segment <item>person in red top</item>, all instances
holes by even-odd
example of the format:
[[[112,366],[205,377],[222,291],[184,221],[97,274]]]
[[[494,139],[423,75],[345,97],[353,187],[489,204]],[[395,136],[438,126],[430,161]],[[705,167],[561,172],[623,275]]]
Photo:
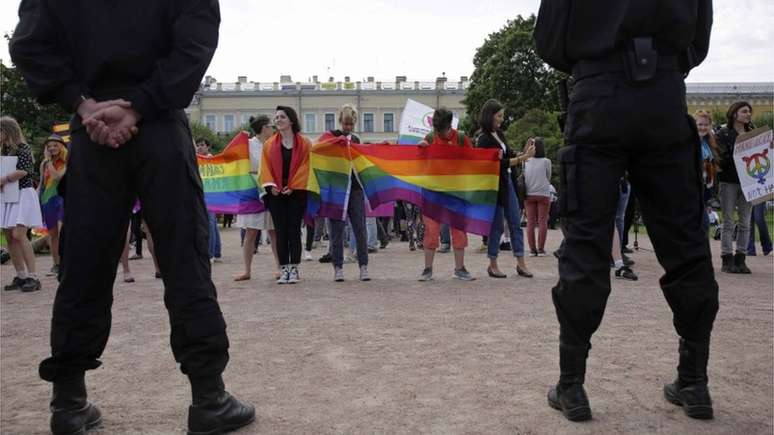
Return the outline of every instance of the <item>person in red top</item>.
[[[434,131],[426,136],[424,140],[420,142],[419,146],[447,146],[472,147],[472,143],[463,131],[459,131],[452,128],[453,113],[442,107],[434,111],[432,120]],[[423,221],[425,228],[423,244],[425,255],[425,266],[419,281],[432,281],[432,271],[435,252],[439,245],[440,223],[423,214]],[[454,278],[466,281],[475,280],[464,266],[464,250],[468,244],[466,232],[450,227],[455,263]]]

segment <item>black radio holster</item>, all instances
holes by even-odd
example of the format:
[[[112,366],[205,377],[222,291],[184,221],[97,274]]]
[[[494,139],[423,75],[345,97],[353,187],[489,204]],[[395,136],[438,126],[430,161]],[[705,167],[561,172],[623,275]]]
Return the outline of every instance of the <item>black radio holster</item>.
[[[639,83],[646,82],[654,78],[657,70],[658,60],[658,53],[653,46],[653,37],[637,37],[632,39],[623,52],[623,59],[624,69],[627,79],[631,83]]]

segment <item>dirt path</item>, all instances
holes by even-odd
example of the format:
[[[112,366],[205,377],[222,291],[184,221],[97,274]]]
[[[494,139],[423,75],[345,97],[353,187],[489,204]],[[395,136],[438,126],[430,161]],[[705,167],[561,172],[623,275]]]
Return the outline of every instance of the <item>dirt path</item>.
[[[720,274],[721,308],[715,325],[709,373],[716,414],[714,422],[694,422],[662,398],[661,386],[674,378],[678,343],[667,305],[656,283],[661,271],[651,251],[634,253],[639,282],[614,281],[605,320],[593,340],[587,385],[595,419],[589,423],[571,424],[546,405],[546,390],[558,378],[558,329],[549,289],[557,280],[554,257],[528,259],[536,279],[517,278],[510,267],[507,281],[485,277],[486,255],[468,252],[467,265],[478,279],[468,284],[451,279],[452,259],[449,254],[437,254],[435,283],[418,283],[422,253],[408,251],[406,243],[394,243],[371,258],[371,283],[355,282],[356,265],[345,265],[347,283],[333,283],[331,265],[316,262],[302,264],[302,283],[291,287],[272,284],[269,250],[262,250],[253,265],[253,281],[234,283],[231,279],[242,269],[237,228],[222,232],[226,261],[213,267],[231,342],[231,360],[224,377],[230,391],[256,404],[259,421],[239,433],[554,433],[771,434],[774,428],[773,298],[772,257],[750,257],[751,276]],[[131,263],[137,284],[116,283],[112,334],[99,369],[87,374],[90,398],[100,404],[105,422],[97,434],[132,433],[183,433],[190,395],[186,380],[177,369],[168,344],[169,329],[162,299],[162,281],[154,279],[150,258]],[[43,291],[32,294],[1,292],[0,429],[4,434],[46,433],[50,385],[37,378],[37,363],[47,355],[51,307],[55,291],[54,279],[46,277]],[[8,264],[1,268],[3,285],[12,280],[12,268]],[[549,249],[558,246],[559,231],[549,231]],[[39,270],[49,270],[49,257],[39,257]]]

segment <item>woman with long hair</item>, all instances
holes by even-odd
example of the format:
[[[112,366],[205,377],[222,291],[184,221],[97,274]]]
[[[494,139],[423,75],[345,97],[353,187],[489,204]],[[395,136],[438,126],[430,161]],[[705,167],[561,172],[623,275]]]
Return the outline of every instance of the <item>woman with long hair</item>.
[[[41,179],[39,186],[39,197],[43,221],[48,233],[50,251],[52,256],[53,264],[50,275],[57,275],[60,267],[59,245],[60,235],[60,229],[64,215],[64,201],[57,191],[58,184],[66,172],[67,150],[64,140],[59,135],[50,135],[44,145],[44,159],[41,163],[40,168]]]
[[[729,273],[752,273],[745,263],[749,239],[750,225],[752,206],[746,199],[741,187],[733,156],[737,137],[753,128],[751,121],[752,117],[752,106],[743,100],[731,105],[726,115],[726,125],[718,131],[717,137],[721,151],[721,170],[718,176],[723,219],[721,237],[721,251],[722,267],[721,271]],[[736,238],[734,238],[735,215],[738,219]],[[736,251],[732,244],[736,241]]]
[[[276,283],[280,284],[297,283],[300,279],[298,268],[301,258],[301,224],[306,204],[306,191],[309,172],[309,154],[312,144],[300,134],[300,124],[295,110],[287,106],[277,106],[274,121],[277,131],[264,143],[259,176],[263,199],[269,210],[276,230],[278,262],[280,266],[280,276]]]
[[[264,211],[260,213],[237,215],[237,226],[245,230],[243,245],[243,256],[245,267],[244,273],[234,278],[235,281],[242,281],[251,279],[251,267],[256,245],[256,240],[261,230],[266,230],[270,239],[270,243],[276,266],[277,254],[276,246],[277,244],[276,233],[269,211]],[[251,173],[257,180],[259,173],[263,144],[274,133],[269,116],[261,115],[257,117],[250,117],[250,127],[254,134],[249,143],[249,153],[251,165]],[[280,278],[278,274],[275,278]]]
[[[516,270],[518,275],[529,278],[533,276],[527,267],[524,257],[524,246],[523,233],[521,227],[521,212],[516,195],[515,187],[510,175],[510,168],[524,162],[533,156],[535,152],[534,144],[530,142],[525,148],[525,152],[518,155],[508,146],[504,133],[501,129],[504,118],[504,105],[493,99],[489,99],[483,106],[480,112],[479,121],[481,133],[477,141],[477,147],[484,148],[496,148],[501,150],[500,180],[496,210],[490,233],[488,237],[487,252],[490,262],[487,272],[490,277],[497,278],[506,278],[506,274],[502,273],[499,269],[497,261],[500,245],[500,239],[504,231],[503,219],[507,221],[510,235],[512,252],[517,261]]]
[[[26,234],[29,228],[42,226],[42,219],[40,205],[37,193],[33,186],[32,175],[34,171],[34,160],[30,147],[25,142],[20,126],[14,118],[4,115],[0,120],[0,144],[2,148],[1,156],[13,156],[17,158],[15,170],[0,176],[0,193],[6,198],[0,211],[0,226],[7,242],[11,259],[17,274],[9,285],[4,286],[4,290],[14,290],[19,289],[24,292],[36,291],[41,289],[41,284],[36,274],[35,267],[35,257],[32,246]],[[5,189],[7,185],[18,182],[18,198],[5,197]]]
[[[713,191],[716,185],[716,177],[719,171],[720,165],[720,157],[721,151],[717,142],[715,135],[712,130],[712,116],[707,110],[699,110],[694,113],[694,118],[701,143],[701,164],[702,178],[704,186],[704,199],[705,205],[713,195]]]
[[[526,187],[526,193],[525,206],[528,220],[527,229],[527,237],[531,255],[541,257],[545,256],[545,243],[547,235],[550,198],[551,160],[546,158],[545,145],[542,138],[534,138],[535,154],[524,163],[524,176]],[[537,244],[535,234],[536,227],[538,231]]]

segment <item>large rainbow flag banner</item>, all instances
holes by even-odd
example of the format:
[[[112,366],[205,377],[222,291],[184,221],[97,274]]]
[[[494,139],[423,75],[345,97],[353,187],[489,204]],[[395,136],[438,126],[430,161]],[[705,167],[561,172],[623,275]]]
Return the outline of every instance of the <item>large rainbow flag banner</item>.
[[[347,146],[334,142],[324,142],[313,147],[310,158],[312,173],[309,183],[310,190],[309,213],[330,217],[343,216],[348,193],[350,168],[354,166],[372,208],[396,200],[404,200],[421,207],[423,214],[440,222],[473,234],[488,235],[495,212],[499,182],[499,160],[497,150],[439,146],[352,145]]]
[[[247,214],[264,212],[265,207],[259,197],[257,178],[250,173],[251,165],[249,154],[249,140],[247,132],[240,132],[231,141],[220,154],[212,156],[197,156],[199,169],[204,188],[204,194],[207,208],[210,212],[232,214]]]

